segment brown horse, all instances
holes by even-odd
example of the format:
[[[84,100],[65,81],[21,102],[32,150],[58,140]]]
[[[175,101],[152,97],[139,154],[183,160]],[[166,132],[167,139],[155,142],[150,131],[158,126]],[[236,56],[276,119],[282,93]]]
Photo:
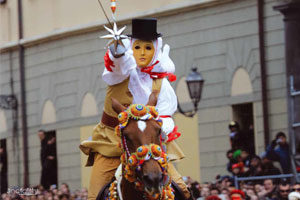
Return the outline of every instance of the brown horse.
[[[155,109],[157,99],[155,93],[151,94],[147,105],[136,104],[130,105],[127,109],[116,100],[112,98],[112,106],[115,112],[119,114],[118,118],[120,123],[120,125],[116,127],[116,132],[121,138],[121,147],[124,152],[121,157],[122,169],[122,174],[120,180],[115,180],[103,188],[98,195],[97,200],[109,199],[114,200],[120,199],[127,200],[140,200],[149,199],[151,200],[166,199],[170,200],[175,199],[174,193],[176,193],[176,199],[185,199],[183,195],[177,187],[171,187],[171,182],[167,173],[168,161],[164,142],[165,134],[161,130],[161,122]]]

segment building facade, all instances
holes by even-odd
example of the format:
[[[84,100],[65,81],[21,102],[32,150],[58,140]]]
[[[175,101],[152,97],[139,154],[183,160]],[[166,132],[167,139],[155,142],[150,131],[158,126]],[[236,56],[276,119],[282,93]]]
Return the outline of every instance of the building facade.
[[[131,28],[130,23],[133,17],[158,17],[158,31],[163,33],[163,41],[171,46],[170,56],[175,63],[178,80],[173,86],[181,103],[188,102],[184,78],[193,66],[197,66],[205,81],[198,113],[194,118],[187,118],[177,113],[175,119],[183,136],[177,141],[186,154],[187,159],[175,164],[183,175],[189,175],[202,182],[212,180],[218,174],[229,174],[226,170],[226,151],[230,148],[228,124],[231,120],[238,120],[244,129],[253,126],[255,151],[258,154],[264,151],[265,145],[260,57],[258,3],[253,0],[203,0],[149,1],[148,5],[135,0],[120,1],[117,8],[118,26],[127,25],[126,33],[130,33]],[[97,38],[106,33],[102,27],[106,22],[96,1],[38,1],[22,0],[24,36],[18,40],[18,23],[17,0],[12,0],[0,5],[1,17],[0,94],[12,94],[10,81],[12,77],[14,92],[20,101],[21,95],[18,45],[24,46],[25,51],[24,56],[28,137],[29,185],[37,185],[40,180],[40,144],[37,134],[38,129],[55,130],[57,140],[58,170],[58,182],[68,182],[73,189],[88,185],[88,168],[83,167],[86,158],[78,148],[80,141],[89,137],[93,128],[100,120],[104,101],[106,84],[100,78],[104,67],[105,41]],[[284,30],[283,17],[279,12],[273,10],[273,6],[280,4],[280,0],[265,0],[264,9],[264,22],[266,78],[269,131],[270,140],[279,131],[287,132],[288,127],[286,94],[287,94],[285,70]],[[23,152],[21,112],[19,112],[18,150],[13,151],[12,118],[12,110],[0,110],[0,137],[7,140],[9,173],[9,185],[23,185]],[[109,14],[109,4],[106,0],[105,5]],[[137,7],[133,12],[133,5]]]

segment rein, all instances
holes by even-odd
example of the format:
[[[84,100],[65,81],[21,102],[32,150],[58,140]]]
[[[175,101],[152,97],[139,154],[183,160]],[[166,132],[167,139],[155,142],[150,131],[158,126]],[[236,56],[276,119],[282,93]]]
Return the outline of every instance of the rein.
[[[174,195],[171,186],[171,180],[167,172],[169,159],[166,153],[166,143],[168,139],[167,135],[163,132],[161,133],[160,138],[160,145],[154,144],[143,145],[137,148],[136,152],[130,153],[128,148],[126,139],[122,131],[127,125],[130,119],[136,120],[136,121],[140,120],[145,121],[153,119],[162,127],[162,121],[159,117],[158,113],[154,106],[150,106],[139,104],[131,104],[126,110],[122,112],[118,115],[119,125],[115,129],[116,134],[121,138],[120,146],[124,153],[121,156],[121,161],[123,168],[122,172],[125,179],[131,183],[134,183],[136,189],[143,192],[145,197],[149,199],[154,200],[174,199]],[[141,172],[143,163],[151,159],[156,160],[159,164],[162,170],[163,178],[162,190],[161,194],[150,194],[144,190],[144,186],[142,181],[138,178],[137,173]],[[117,183],[112,183],[113,186],[110,187],[110,192],[109,199],[118,199],[117,196],[121,196],[121,194],[115,195],[118,191],[113,191]]]

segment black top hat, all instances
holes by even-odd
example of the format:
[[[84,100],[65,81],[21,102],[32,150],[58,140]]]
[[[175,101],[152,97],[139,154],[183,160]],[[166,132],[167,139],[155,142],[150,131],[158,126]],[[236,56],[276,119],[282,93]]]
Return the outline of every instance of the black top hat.
[[[127,35],[130,37],[139,39],[144,40],[152,40],[156,39],[161,36],[163,35],[159,33],[157,33],[157,20],[154,18],[145,18],[143,19],[133,19],[132,22],[132,35]]]

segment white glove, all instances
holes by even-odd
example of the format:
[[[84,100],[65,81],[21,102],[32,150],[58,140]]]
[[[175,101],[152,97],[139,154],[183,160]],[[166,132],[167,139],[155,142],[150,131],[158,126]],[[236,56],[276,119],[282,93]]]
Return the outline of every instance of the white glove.
[[[161,66],[166,72],[173,73],[175,72],[175,66],[173,62],[170,58],[169,56],[170,46],[167,44],[165,44],[163,48],[163,50],[160,61],[161,62]]]
[[[124,54],[123,55],[119,57],[115,57],[112,53],[113,52],[109,51],[109,55],[110,59],[114,62],[115,67],[113,69],[114,72],[124,75],[129,75],[130,71],[136,68],[136,63],[135,59],[133,55],[133,52],[130,47],[130,40],[128,39],[123,39],[122,41],[124,45],[126,50]]]

